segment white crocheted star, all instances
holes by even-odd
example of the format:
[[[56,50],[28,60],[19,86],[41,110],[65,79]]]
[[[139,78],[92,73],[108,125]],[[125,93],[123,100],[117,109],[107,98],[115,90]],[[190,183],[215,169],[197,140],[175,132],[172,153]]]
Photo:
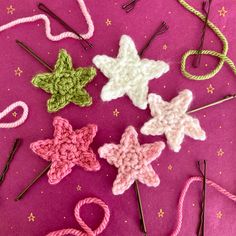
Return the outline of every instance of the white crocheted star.
[[[196,140],[206,140],[206,135],[204,131],[201,127],[198,119],[192,117],[187,114],[188,108],[193,98],[191,91],[186,89],[180,92],[178,96],[172,99],[170,103],[163,101],[161,96],[154,94],[149,94],[148,101],[153,118],[146,122],[141,129],[141,133],[147,135],[159,135],[166,134],[167,142],[171,149],[176,152],[179,152],[185,135],[189,136]]]
[[[146,109],[147,105],[148,83],[151,79],[158,78],[165,73],[169,71],[169,65],[162,61],[157,61],[146,59],[141,59],[138,54],[137,50],[133,41],[129,36],[123,35],[120,40],[120,45],[119,52],[117,58],[112,58],[105,55],[99,55],[94,57],[93,62],[103,73],[108,79],[109,77],[109,81],[103,88],[101,94],[101,99],[104,101],[110,101],[118,98],[124,96],[126,93],[131,100],[132,100],[133,104],[141,109]]]

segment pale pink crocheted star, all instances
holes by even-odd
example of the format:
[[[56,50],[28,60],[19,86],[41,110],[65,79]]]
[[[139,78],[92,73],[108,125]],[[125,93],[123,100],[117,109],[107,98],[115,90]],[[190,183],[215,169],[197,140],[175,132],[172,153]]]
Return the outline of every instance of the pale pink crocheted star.
[[[186,135],[196,140],[202,140],[202,141],[206,139],[206,135],[204,131],[201,127],[198,119],[194,118],[187,114],[188,108],[193,98],[192,92],[186,88],[185,90],[181,91],[178,96],[172,99],[171,102],[167,102],[163,101],[161,96],[154,94],[149,94],[148,101],[151,112],[153,118],[146,122],[141,129],[141,133],[147,135],[159,135],[166,134],[167,142],[171,149],[176,152],[179,152],[185,135]]]
[[[120,143],[117,145],[112,143],[106,144],[99,148],[98,152],[101,158],[106,159],[108,163],[115,166],[118,170],[118,174],[113,184],[112,191],[114,195],[122,194],[137,180],[146,185],[152,187],[157,187],[161,181],[155,172],[151,165],[151,162],[158,158],[165,147],[164,142],[156,142],[148,144],[140,145],[138,139],[138,135],[134,127],[130,126],[125,130],[122,136]]]
[[[96,171],[100,169],[100,165],[93,151],[90,146],[96,134],[97,130],[97,126],[93,124],[90,124],[80,129],[73,131],[72,127],[69,123],[69,121],[60,117],[55,117],[53,123],[54,129],[54,138],[52,139],[40,140],[31,144],[30,147],[32,151],[44,159],[52,163],[50,169],[47,174],[48,174],[48,182],[51,184],[56,184],[60,182],[64,177],[71,173],[73,167],[77,165],[88,171]]]

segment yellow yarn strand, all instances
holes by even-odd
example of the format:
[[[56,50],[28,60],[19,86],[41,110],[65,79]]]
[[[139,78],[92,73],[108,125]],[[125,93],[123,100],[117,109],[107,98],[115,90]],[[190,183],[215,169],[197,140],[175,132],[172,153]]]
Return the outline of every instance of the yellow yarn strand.
[[[181,70],[183,75],[187,78],[193,80],[205,80],[209,79],[213,77],[218,73],[219,73],[223,66],[225,62],[230,66],[236,76],[236,69],[235,65],[233,61],[227,57],[228,49],[228,42],[226,38],[219,28],[210,21],[208,20],[207,24],[212,30],[219,38],[223,44],[223,48],[222,53],[219,53],[215,51],[211,50],[202,50],[200,51],[202,55],[210,55],[216,57],[218,57],[220,60],[216,68],[209,73],[204,75],[194,75],[190,73],[186,70],[186,62],[189,56],[199,54],[199,50],[190,50],[185,53],[182,58],[181,65]],[[204,22],[205,22],[206,18],[203,14],[195,9],[186,2],[183,0],[178,0],[181,5],[189,11],[198,17]]]

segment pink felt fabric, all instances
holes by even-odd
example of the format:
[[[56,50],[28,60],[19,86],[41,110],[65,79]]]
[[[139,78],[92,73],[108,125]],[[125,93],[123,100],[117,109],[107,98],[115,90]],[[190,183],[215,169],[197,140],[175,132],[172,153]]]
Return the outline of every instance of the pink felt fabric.
[[[101,89],[109,80],[99,72],[95,79],[88,87],[88,91],[94,98],[94,104],[88,108],[81,108],[72,104],[56,114],[48,114],[45,104],[49,95],[31,85],[33,75],[48,71],[16,45],[15,40],[18,39],[30,45],[50,66],[54,66],[60,48],[65,48],[71,55],[75,66],[91,66],[94,56],[104,54],[113,57],[117,57],[120,37],[124,34],[129,35],[134,41],[139,52],[160,23],[165,20],[171,29],[155,40],[144,54],[143,58],[166,61],[170,66],[170,71],[157,80],[149,81],[149,93],[157,93],[168,102],[184,89],[190,89],[193,93],[193,103],[189,106],[190,110],[222,98],[236,92],[236,83],[234,75],[226,64],[214,79],[199,82],[186,79],[180,72],[180,63],[182,55],[189,49],[196,49],[199,43],[203,23],[180,5],[177,0],[139,0],[134,10],[127,15],[119,6],[127,0],[85,0],[95,25],[94,37],[89,40],[95,46],[86,52],[82,48],[79,42],[73,39],[67,39],[57,42],[49,41],[45,35],[44,22],[39,20],[33,23],[24,24],[0,33],[1,64],[0,69],[0,111],[4,110],[8,105],[16,101],[24,101],[29,107],[29,116],[25,123],[15,129],[0,129],[0,169],[4,164],[15,137],[23,137],[23,142],[12,163],[0,192],[0,236],[42,236],[59,229],[68,228],[79,228],[72,212],[77,202],[83,198],[96,196],[104,201],[110,207],[111,215],[109,224],[101,235],[108,236],[117,236],[142,235],[139,229],[139,218],[135,193],[132,187],[122,195],[114,196],[112,192],[112,185],[117,173],[117,169],[108,164],[106,160],[99,159],[101,170],[96,172],[88,172],[79,167],[74,167],[72,173],[56,185],[49,185],[47,175],[40,179],[23,200],[15,202],[14,198],[37,173],[43,169],[48,162],[34,154],[29,147],[32,142],[53,137],[54,130],[52,123],[55,115],[67,119],[75,130],[92,123],[98,125],[98,132],[91,146],[98,157],[97,149],[105,143],[118,143],[126,127],[132,124],[138,132],[140,144],[166,141],[165,136],[143,136],[139,131],[143,124],[151,118],[150,110],[141,110],[133,106],[127,96],[110,102],[102,102],[100,98]],[[175,153],[168,148],[163,151],[160,158],[152,162],[152,166],[161,179],[160,185],[156,188],[150,188],[143,184],[139,184],[149,236],[169,236],[176,226],[178,200],[188,177],[200,175],[196,166],[196,160],[208,159],[208,178],[220,185],[232,193],[236,194],[236,163],[235,158],[236,116],[235,112],[236,100],[231,101],[191,115],[200,121],[208,140],[201,142],[185,137],[180,153]],[[205,235],[210,236],[234,236],[236,232],[236,205],[219,194],[212,188],[207,188],[207,202]],[[210,18],[225,34],[229,42],[229,57],[236,63],[236,46],[235,42],[236,22],[236,1],[218,0],[213,2]],[[201,182],[190,188],[184,204],[183,212],[184,216],[180,236],[191,236],[195,235],[199,221],[201,190]],[[81,33],[87,33],[88,27],[76,0],[42,1]],[[36,0],[0,0],[0,25],[4,24],[23,16],[30,16],[41,13],[36,6]],[[96,229],[103,218],[103,210],[93,205],[81,209],[81,216],[92,229]],[[202,74],[210,71],[218,62],[216,58],[203,56],[200,69],[195,70],[190,67],[191,59],[187,62],[189,71]],[[204,48],[221,51],[221,41],[208,29]],[[60,25],[50,18],[53,35],[65,31]],[[10,114],[3,121],[15,121],[23,113],[19,107],[16,117]],[[197,9],[201,9],[201,1],[188,0]],[[218,11],[224,6],[227,12],[224,18]],[[11,5],[15,10],[12,14],[7,14],[7,8]],[[14,75],[18,67],[23,71],[20,76]],[[31,213],[35,216],[34,222],[28,219]],[[209,90],[210,84],[214,89]]]

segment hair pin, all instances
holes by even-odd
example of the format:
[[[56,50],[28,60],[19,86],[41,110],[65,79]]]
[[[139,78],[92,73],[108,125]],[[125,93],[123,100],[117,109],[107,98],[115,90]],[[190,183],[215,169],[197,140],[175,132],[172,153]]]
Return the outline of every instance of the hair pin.
[[[203,182],[204,180],[203,176],[196,176],[189,178],[186,182],[181,192],[178,203],[177,216],[177,222],[174,230],[171,234],[171,236],[175,236],[179,235],[180,232],[182,227],[183,219],[183,210],[185,199],[188,193],[188,191],[192,184],[195,183]],[[206,186],[207,184],[210,188],[211,187],[228,199],[234,202],[236,202],[236,195],[231,193],[221,186],[214,182],[208,179],[206,179]]]
[[[139,0],[131,0],[127,2],[122,5],[122,10],[123,8],[126,12],[127,13],[128,13],[133,10],[136,4]]]
[[[96,158],[94,153],[90,146],[97,132],[97,125],[90,124],[74,131],[68,120],[64,119],[61,117],[55,117],[53,121],[54,131],[53,139],[40,140],[33,143],[31,143],[30,147],[33,152],[50,163],[16,196],[15,201],[21,200],[33,185],[47,172],[48,176],[48,182],[53,185],[58,183],[66,176],[71,173],[73,167],[77,165],[87,171],[97,171],[100,169],[100,165]],[[61,159],[61,153],[67,153]],[[69,145],[64,145],[65,142]],[[76,140],[76,143],[73,141]]]
[[[44,175],[45,175],[50,168],[52,163],[50,163],[47,167],[42,170],[30,183],[22,190],[20,194],[19,193],[15,199],[15,201],[17,201],[21,200],[24,196],[35,183]]]
[[[44,66],[50,71],[53,72],[53,68],[39,56],[29,47],[24,43],[18,40],[16,40],[16,43],[28,53],[32,56],[39,62]]]
[[[192,66],[196,68],[199,67],[201,59],[201,55],[205,39],[206,31],[208,23],[208,22],[210,11],[212,0],[207,0],[203,2],[203,10],[205,14],[206,17],[205,18],[204,25],[202,31],[202,33],[199,46],[197,51],[199,52],[195,55]]]
[[[224,97],[224,98],[212,103],[206,105],[192,110],[187,112],[189,114],[205,109],[219,104],[223,103],[227,101],[229,101],[236,98],[236,94],[232,94],[234,95],[228,95]]]
[[[166,22],[163,21],[151,37],[140,52],[139,55],[142,56],[143,56],[143,55],[145,51],[150,45],[155,38],[160,35],[166,32],[169,28],[169,27]]]
[[[201,168],[201,164],[199,160],[198,163],[198,167],[201,174],[203,178],[203,182],[202,195],[202,202],[201,206],[200,221],[198,231],[198,236],[204,236],[205,232],[205,214],[206,198],[206,187],[207,171],[207,164],[206,160],[204,160],[203,165],[203,171]]]
[[[93,46],[89,41],[85,39],[75,30],[70,26],[63,20],[52,11],[44,4],[42,3],[38,3],[38,7],[39,9],[53,18],[67,30],[74,33],[74,34],[78,36],[79,39],[81,39],[80,43],[84,49],[84,50],[88,50],[88,47],[92,48]]]
[[[139,211],[140,219],[140,226],[141,230],[144,234],[146,236],[147,232],[147,227],[146,227],[144,215],[143,210],[141,197],[139,189],[138,181],[136,179],[135,184],[135,189],[138,202]],[[155,38],[160,35],[165,33],[169,28],[166,22],[163,21],[151,37],[140,52],[139,51],[139,56],[142,57],[144,53],[150,45]],[[136,2],[137,1],[133,1],[133,7],[135,6]],[[132,1],[131,2],[132,4]]]
[[[9,169],[11,163],[16,153],[20,146],[21,142],[21,140],[20,139],[16,139],[11,150],[5,165],[0,175],[0,185],[4,182],[6,175]]]

